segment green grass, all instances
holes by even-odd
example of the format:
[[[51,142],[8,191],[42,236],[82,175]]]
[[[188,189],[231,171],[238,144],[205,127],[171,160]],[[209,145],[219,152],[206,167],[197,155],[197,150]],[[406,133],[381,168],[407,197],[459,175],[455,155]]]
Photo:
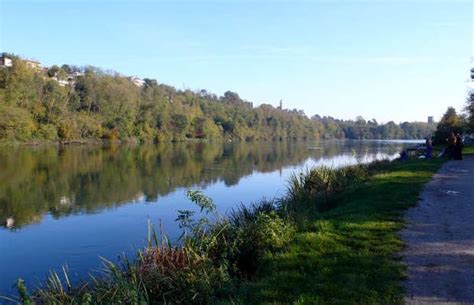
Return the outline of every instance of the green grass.
[[[466,155],[474,155],[474,145],[468,145],[470,146],[465,146],[463,150],[463,154]]]
[[[442,160],[394,162],[386,173],[374,175],[368,182],[332,197],[334,209],[320,213],[299,230],[286,251],[268,255],[260,271],[256,281],[246,284],[242,290],[241,303],[251,304],[403,304],[403,291],[401,284],[404,274],[404,268],[398,255],[404,245],[398,236],[398,231],[404,226],[403,213],[407,208],[416,204],[421,188],[440,167]]]

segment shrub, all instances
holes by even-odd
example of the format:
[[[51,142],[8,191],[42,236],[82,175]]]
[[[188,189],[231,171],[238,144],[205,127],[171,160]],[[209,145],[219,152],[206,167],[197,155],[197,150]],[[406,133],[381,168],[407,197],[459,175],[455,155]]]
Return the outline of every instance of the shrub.
[[[315,168],[298,174],[294,174],[290,177],[287,196],[284,200],[284,207],[292,212],[297,212],[311,208],[319,208],[324,207],[327,202],[331,197],[334,194],[368,179],[371,174],[377,168],[366,165],[359,164],[340,168],[332,168],[324,166]]]
[[[27,110],[22,108],[5,106],[0,106],[0,140],[11,140],[26,141],[31,139],[34,132],[36,128],[31,116]]]
[[[42,124],[37,131],[39,137],[42,139],[50,141],[54,141],[56,140],[58,136],[58,132],[55,126],[51,124]]]
[[[231,276],[244,277],[252,277],[258,270],[258,266],[265,254],[269,251],[274,251],[282,249],[291,239],[294,233],[294,225],[289,219],[285,219],[280,216],[276,205],[272,202],[263,200],[262,202],[255,204],[249,207],[242,206],[238,209],[233,211],[229,218],[221,221],[213,226],[213,230],[211,235],[215,240],[209,244],[207,251],[212,259],[220,264],[224,264],[228,269]]]
[[[228,277],[224,269],[215,266],[207,256],[193,252],[191,249],[164,246],[146,249],[142,254],[136,265],[133,272],[137,274],[143,285],[149,299],[154,300],[161,300],[179,304],[205,304],[212,303],[213,298],[217,293],[228,281]]]

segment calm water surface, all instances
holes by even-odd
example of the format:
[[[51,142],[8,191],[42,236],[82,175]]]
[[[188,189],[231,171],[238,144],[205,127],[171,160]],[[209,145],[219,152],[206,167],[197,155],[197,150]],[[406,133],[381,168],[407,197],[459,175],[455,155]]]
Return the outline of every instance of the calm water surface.
[[[174,240],[180,235],[175,220],[178,209],[194,209],[186,198],[185,191],[190,188],[201,189],[214,200],[221,212],[225,213],[241,203],[248,204],[263,197],[272,198],[284,195],[288,178],[293,173],[315,165],[341,166],[354,163],[360,160],[366,162],[378,158],[395,157],[402,148],[413,143],[402,141],[331,141],[324,142],[290,143],[188,144],[136,146],[114,146],[108,147],[92,146],[0,148],[0,252],[0,295],[11,294],[14,281],[20,277],[26,280],[30,288],[46,277],[49,270],[61,271],[61,266],[67,265],[74,280],[85,278],[87,273],[100,267],[99,256],[115,260],[120,253],[132,254],[144,245],[147,231],[147,218],[156,223],[161,220],[167,234]]]

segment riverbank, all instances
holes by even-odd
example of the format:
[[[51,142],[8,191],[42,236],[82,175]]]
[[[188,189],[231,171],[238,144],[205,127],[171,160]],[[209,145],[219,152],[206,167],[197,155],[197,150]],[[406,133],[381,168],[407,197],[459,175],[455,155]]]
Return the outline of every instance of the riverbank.
[[[392,162],[384,171],[377,173],[366,182],[336,195],[330,200],[337,206],[329,211],[317,214],[300,228],[286,251],[269,255],[266,259],[266,266],[259,271],[260,276],[257,281],[247,284],[241,298],[243,304],[289,304],[394,304],[403,303],[403,294],[402,281],[405,275],[405,269],[400,259],[400,252],[404,246],[397,233],[404,225],[403,212],[408,208],[415,205],[422,187],[440,167],[442,160],[413,160],[404,162]]]
[[[183,213],[177,218],[185,222],[182,228],[187,228],[187,237],[183,242],[184,247],[158,248],[156,243],[138,254],[136,261],[128,261],[121,267],[107,263],[108,275],[103,281],[93,281],[72,287],[64,280],[50,280],[46,289],[34,293],[33,299],[59,303],[72,303],[87,299],[94,303],[104,300],[120,300],[131,296],[145,302],[160,300],[187,303],[280,303],[330,302],[349,303],[355,300],[360,303],[391,302],[401,301],[402,292],[400,281],[403,275],[403,267],[396,257],[402,245],[396,234],[403,224],[402,211],[415,203],[420,189],[442,163],[438,160],[414,160],[403,162],[380,162],[369,165],[358,165],[336,170],[321,168],[294,177],[287,197],[275,202],[262,202],[251,208],[243,208],[227,218],[214,217],[215,225],[202,231],[209,218],[194,219],[192,214]],[[192,199],[210,215],[214,215],[211,202],[201,195]]]

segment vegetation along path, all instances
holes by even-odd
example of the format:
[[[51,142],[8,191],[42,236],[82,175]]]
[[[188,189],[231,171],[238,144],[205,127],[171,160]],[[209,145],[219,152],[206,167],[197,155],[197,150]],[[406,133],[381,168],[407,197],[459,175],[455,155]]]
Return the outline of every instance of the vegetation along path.
[[[421,195],[419,204],[407,212],[408,227],[402,232],[402,236],[408,245],[404,253],[404,260],[408,267],[408,278],[406,282],[406,304],[474,304],[474,157],[471,156],[462,161],[453,161],[447,162],[427,185]]]
[[[404,225],[404,214],[407,208],[414,206],[424,186],[439,169],[443,162],[438,160],[412,160],[404,162],[396,161],[376,169],[375,174],[364,183],[348,188],[337,194],[327,203],[328,209],[316,211],[303,204],[302,213],[310,217],[305,221],[299,221],[298,231],[286,251],[272,254],[267,258],[267,263],[262,265],[258,279],[247,286],[240,304],[404,304],[403,282],[405,269],[399,255],[404,247],[399,234]]]

